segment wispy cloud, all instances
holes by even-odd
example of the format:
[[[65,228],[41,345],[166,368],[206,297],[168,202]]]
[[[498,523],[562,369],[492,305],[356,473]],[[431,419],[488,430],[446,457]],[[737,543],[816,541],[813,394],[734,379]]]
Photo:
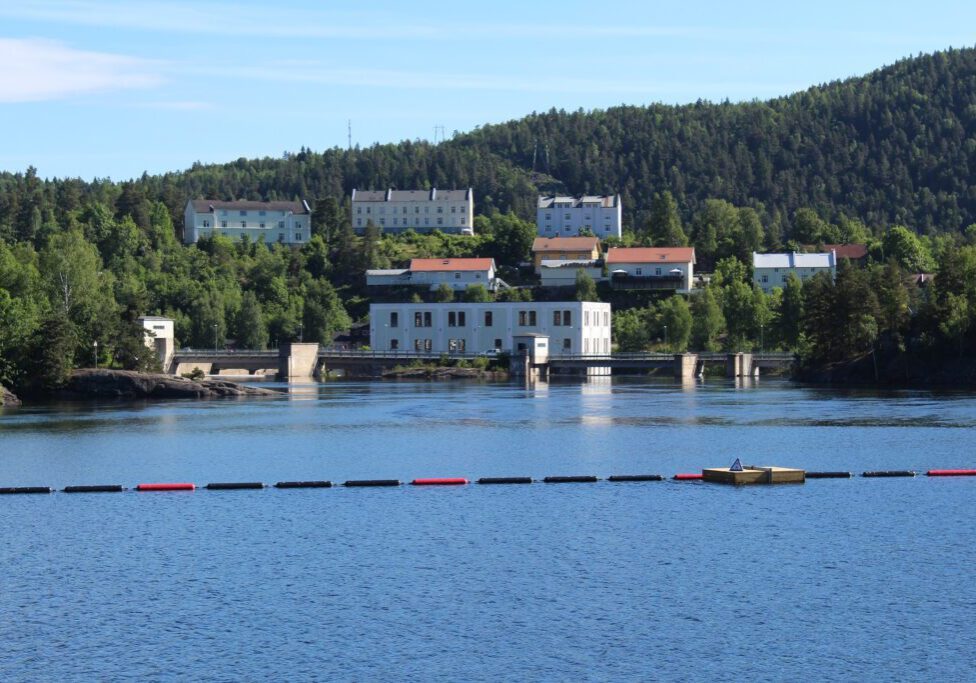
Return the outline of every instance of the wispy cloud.
[[[77,50],[59,42],[39,39],[0,39],[0,102],[8,103],[52,100],[96,92],[150,87],[160,84],[161,78],[151,67],[150,62],[116,54]]]
[[[330,11],[303,9],[298,19],[295,12],[282,12],[278,6],[258,7],[219,2],[136,2],[112,0],[34,0],[0,6],[0,17],[15,19],[158,32],[189,34],[217,34],[227,36],[256,36],[284,38],[324,38],[379,41],[394,39],[405,40],[470,41],[512,38],[554,38],[565,40],[580,37],[586,38],[692,36],[708,37],[722,33],[717,29],[689,26],[659,26],[655,25],[539,22],[529,23],[480,21],[477,26],[442,20],[418,21],[413,17],[389,16],[362,12],[353,14]]]

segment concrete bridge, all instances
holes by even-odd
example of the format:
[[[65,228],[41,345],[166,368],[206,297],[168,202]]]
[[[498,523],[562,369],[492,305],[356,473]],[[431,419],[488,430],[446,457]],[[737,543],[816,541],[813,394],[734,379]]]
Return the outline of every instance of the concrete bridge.
[[[267,375],[283,380],[312,378],[334,370],[358,376],[377,376],[386,370],[417,361],[430,362],[446,357],[457,360],[472,360],[483,356],[479,354],[461,353],[347,350],[321,349],[316,343],[294,343],[283,345],[279,350],[214,350],[184,349],[176,351],[168,371],[177,375],[187,373],[197,368],[209,375],[232,374]],[[763,370],[789,368],[794,361],[794,354],[786,352],[768,352],[750,353],[701,352],[677,354],[653,353],[620,353],[609,355],[550,355],[544,367],[535,368],[541,374],[609,374],[613,369],[640,371],[656,369],[671,370],[678,380],[702,377],[706,365],[722,365],[726,377],[755,377]],[[525,363],[516,361],[511,365],[518,375]]]

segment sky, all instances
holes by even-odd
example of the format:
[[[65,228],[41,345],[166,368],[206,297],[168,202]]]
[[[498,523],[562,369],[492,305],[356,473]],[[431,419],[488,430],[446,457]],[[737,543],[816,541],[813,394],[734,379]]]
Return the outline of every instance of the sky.
[[[829,81],[860,75],[913,54],[976,45],[976,2],[823,0],[814,3],[754,2],[559,1],[495,0],[489,3],[206,0],[0,0],[0,170],[21,172],[32,164],[41,176],[126,179],[143,174],[183,170],[195,162],[216,163],[347,145],[350,120],[353,145],[435,138],[549,109],[600,109],[622,104],[769,99]]]

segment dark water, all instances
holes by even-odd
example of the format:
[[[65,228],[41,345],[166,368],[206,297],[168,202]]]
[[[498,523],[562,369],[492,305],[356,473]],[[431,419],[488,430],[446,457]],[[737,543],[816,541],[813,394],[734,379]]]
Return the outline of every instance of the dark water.
[[[813,480],[801,486],[732,488],[686,482],[422,488],[17,496],[0,497],[0,679],[10,680],[851,680],[974,680],[976,635],[976,479]],[[796,388],[779,381],[744,387],[717,382],[695,387],[634,381],[580,385],[340,384],[297,386],[282,400],[25,409],[0,415],[0,485],[136,484],[142,481],[224,481],[465,476],[672,473],[743,461],[827,470],[975,468],[976,397],[968,394],[837,392]]]

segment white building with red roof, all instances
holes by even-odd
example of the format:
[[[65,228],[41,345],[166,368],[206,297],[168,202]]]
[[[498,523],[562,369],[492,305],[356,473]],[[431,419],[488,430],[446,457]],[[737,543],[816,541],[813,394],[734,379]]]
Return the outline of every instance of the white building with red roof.
[[[413,286],[434,290],[446,283],[456,291],[461,291],[474,284],[481,284],[492,292],[505,283],[497,278],[495,264],[493,258],[416,258],[411,260],[409,268],[401,269],[367,270],[367,286]]]
[[[651,289],[670,290],[686,293],[693,288],[695,257],[694,247],[681,247],[641,248],[610,248],[607,254],[606,261],[608,274],[613,287],[623,289]]]

